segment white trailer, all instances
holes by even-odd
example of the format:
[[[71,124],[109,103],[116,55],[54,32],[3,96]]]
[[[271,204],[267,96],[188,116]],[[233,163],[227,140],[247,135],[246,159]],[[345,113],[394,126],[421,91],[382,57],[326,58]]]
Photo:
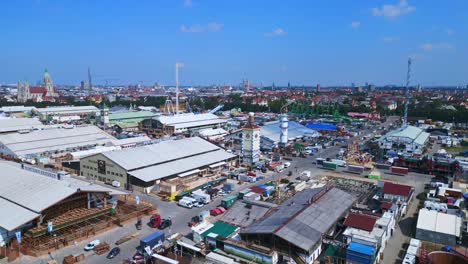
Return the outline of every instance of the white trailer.
[[[200,190],[198,190],[192,193],[192,198],[196,199],[199,203],[207,204],[212,201],[210,195]]]

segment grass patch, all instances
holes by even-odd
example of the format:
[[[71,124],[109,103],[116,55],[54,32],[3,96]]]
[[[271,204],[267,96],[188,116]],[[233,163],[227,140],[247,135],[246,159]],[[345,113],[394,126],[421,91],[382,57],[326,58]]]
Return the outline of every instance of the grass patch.
[[[468,150],[468,146],[457,146],[455,147],[443,147],[446,151],[452,154],[458,155],[461,152],[466,151]]]

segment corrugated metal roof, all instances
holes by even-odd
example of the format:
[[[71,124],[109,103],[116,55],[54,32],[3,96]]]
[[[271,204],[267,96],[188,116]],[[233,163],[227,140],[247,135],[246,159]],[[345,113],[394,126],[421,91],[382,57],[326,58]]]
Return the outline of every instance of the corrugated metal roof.
[[[182,158],[220,149],[217,146],[197,137],[192,137],[179,140],[164,141],[160,143],[134,148],[104,153],[101,154],[113,161],[126,170],[131,170],[166,162]]]
[[[75,193],[80,189],[80,191],[95,192],[106,192],[112,194],[127,194],[123,192],[102,186],[71,178],[70,179],[58,180],[30,172],[21,168],[20,164],[4,161],[0,161],[0,167],[2,184],[0,184],[0,223],[0,227],[4,228],[10,231],[36,218],[44,210]],[[4,217],[6,213],[9,217]]]
[[[460,237],[461,227],[462,222],[461,218],[455,215],[452,215],[435,211],[436,210],[429,210],[424,208],[419,210],[417,225],[417,229],[421,229],[438,233],[451,235],[453,236]]]
[[[100,111],[97,107],[93,106],[61,106],[59,107],[55,107],[37,108],[37,110],[40,114],[44,115],[49,114],[49,115],[54,114],[68,114],[86,112],[98,112]]]
[[[273,233],[277,236],[304,250],[309,251],[321,240],[322,235],[328,231],[336,222],[352,205],[357,198],[351,194],[336,188],[333,188],[328,191],[320,198],[310,204],[307,202],[324,189],[322,187],[317,189],[307,189],[297,194],[282,204],[279,210],[260,222],[255,223],[245,229],[242,233]]]
[[[345,226],[347,226],[367,231],[371,232],[374,228],[375,224],[377,220],[377,217],[364,214],[356,213],[350,213],[347,217],[344,223]]]
[[[0,119],[0,133],[11,132],[22,130],[37,128],[40,128],[44,126],[38,119],[34,118],[7,118],[3,119]]]
[[[165,162],[160,164],[129,172],[129,174],[141,180],[146,182],[164,178],[170,176],[179,174],[215,163],[233,158],[235,156],[223,150],[219,149],[219,150],[175,160],[173,161]]]
[[[123,112],[109,113],[109,119],[111,122],[114,121],[124,119],[130,119],[141,118],[139,119],[149,118],[153,117],[157,115],[157,113],[149,111],[130,111],[128,112]]]
[[[195,127],[200,126],[204,126],[218,124],[227,122],[227,120],[210,113],[196,114],[190,113],[188,114],[184,114],[172,116],[161,116],[157,118],[162,124],[169,126],[173,126],[177,129]]]
[[[38,213],[76,192],[76,190],[69,187],[63,182],[44,176],[38,175],[22,169],[19,164],[7,162],[0,162],[2,177],[2,184],[0,184],[0,197],[20,205],[33,211]]]
[[[21,134],[19,133],[0,135],[0,142],[7,146],[12,151],[19,156],[30,154],[42,153],[47,151],[52,152],[59,150],[65,150],[68,148],[73,148],[99,144],[100,145],[114,141],[116,139],[95,126],[81,126],[70,129],[60,128],[55,128],[31,131],[30,133]]]
[[[31,221],[36,218],[40,216],[39,214],[1,198],[0,199],[0,211],[2,215],[0,218],[0,227],[1,227],[9,231],[12,231],[24,224]],[[4,215],[8,214],[8,216]]]

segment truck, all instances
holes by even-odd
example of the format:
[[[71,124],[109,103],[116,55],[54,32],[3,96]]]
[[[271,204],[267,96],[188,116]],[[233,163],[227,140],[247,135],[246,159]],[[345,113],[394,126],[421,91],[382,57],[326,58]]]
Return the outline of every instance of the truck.
[[[408,168],[392,166],[391,169],[391,173],[394,174],[403,175],[407,175],[408,173]]]
[[[333,159],[330,161],[334,163],[338,165],[336,166],[345,167],[347,165],[346,161],[337,159]]]
[[[323,162],[326,160],[323,158],[317,158],[316,161],[317,165],[323,165]]]
[[[363,166],[357,165],[348,165],[347,170],[349,172],[359,174],[363,173],[365,168]]]
[[[374,171],[371,172],[368,176],[369,179],[374,179],[379,180],[381,177],[381,175],[379,171],[374,170]]]
[[[223,191],[227,193],[229,193],[233,191],[234,189],[235,188],[233,183],[225,183],[222,188]]]
[[[162,245],[164,241],[165,237],[164,233],[160,231],[156,231],[156,232],[144,237],[140,239],[140,249],[142,252],[144,251],[146,247],[149,247],[151,249],[162,246]]]
[[[192,202],[185,199],[181,199],[180,201],[179,199],[178,205],[183,207],[191,209],[192,207],[193,209],[193,204]]]
[[[192,192],[192,198],[196,200],[200,203],[207,204],[211,201],[211,199],[210,195],[200,190],[199,190]]]
[[[254,182],[256,181],[256,177],[254,176],[249,176],[245,174],[239,174],[238,177],[240,181],[249,182]]]
[[[223,199],[222,198],[221,205],[221,206],[225,208],[226,209],[230,208],[234,203],[237,199],[237,196],[228,196]]]
[[[337,168],[337,164],[332,162],[324,161],[322,165],[322,169],[323,168],[331,170],[336,170]]]

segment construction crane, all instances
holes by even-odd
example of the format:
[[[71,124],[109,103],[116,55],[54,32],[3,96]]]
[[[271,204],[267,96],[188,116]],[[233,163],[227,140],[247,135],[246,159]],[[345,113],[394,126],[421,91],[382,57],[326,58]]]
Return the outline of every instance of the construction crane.
[[[407,74],[405,92],[404,113],[402,125],[403,128],[407,126],[408,110],[409,96],[410,92],[409,91],[409,87],[411,72],[411,65],[412,63],[411,58],[408,58],[407,70]]]

